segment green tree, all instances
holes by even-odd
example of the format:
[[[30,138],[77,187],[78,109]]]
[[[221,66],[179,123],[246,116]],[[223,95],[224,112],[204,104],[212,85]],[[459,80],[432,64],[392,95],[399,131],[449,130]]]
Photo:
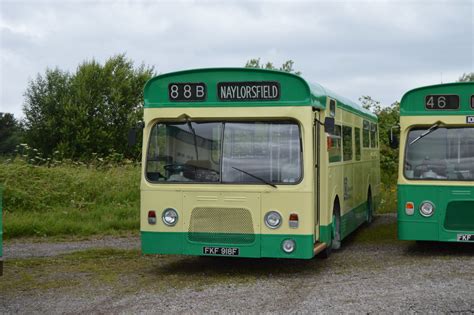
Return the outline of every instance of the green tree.
[[[17,145],[20,144],[21,136],[21,127],[19,122],[14,118],[13,114],[7,113],[0,113],[0,154],[9,154],[13,153]]]
[[[51,155],[62,138],[61,130],[63,129],[66,118],[65,115],[65,106],[70,102],[71,86],[71,75],[67,72],[62,71],[57,69],[47,69],[44,75],[38,74],[35,80],[30,81],[25,94],[25,102],[23,107],[23,111],[25,115],[24,123],[25,127],[25,141],[31,146],[39,150],[46,155]]]
[[[276,68],[273,64],[272,62],[266,62],[265,64],[261,64],[260,62],[260,58],[256,58],[258,59],[251,59],[246,62],[245,67],[248,68],[268,69],[271,70],[278,70],[290,73],[293,73],[297,75],[301,75],[301,72],[293,69],[294,62],[292,60],[288,60],[282,64],[281,68]]]
[[[379,101],[374,100],[369,96],[362,96],[359,100],[363,107],[373,112],[378,116],[379,128],[380,152],[380,158],[382,181],[387,184],[395,184],[396,182],[398,171],[398,159],[399,149],[392,149],[389,144],[389,134],[393,127],[399,125],[400,119],[400,105],[398,101],[388,106],[382,106]],[[393,131],[397,136],[399,132],[398,128],[394,128]]]
[[[474,72],[469,72],[471,73],[464,73],[459,77],[458,82],[474,82]]]
[[[142,116],[143,100],[143,88],[145,84],[154,74],[154,68],[142,64],[137,67],[123,53],[108,59],[103,65],[94,60],[84,62],[79,65],[75,73],[71,74],[58,69],[52,70],[47,70],[44,76],[38,75],[37,80],[31,81],[25,94],[25,104],[24,108],[25,116],[26,138],[29,145],[39,149],[44,154],[48,156],[57,151],[70,158],[90,158],[94,153],[103,156],[115,152],[130,157],[135,157],[139,153],[140,147],[128,148],[127,139],[128,130],[136,124]]]

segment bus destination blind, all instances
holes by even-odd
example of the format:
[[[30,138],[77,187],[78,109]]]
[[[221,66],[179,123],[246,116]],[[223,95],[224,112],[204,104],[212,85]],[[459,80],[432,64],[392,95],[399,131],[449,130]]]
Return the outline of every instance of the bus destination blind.
[[[274,101],[280,99],[280,83],[273,81],[257,81],[253,82],[220,82],[217,86],[217,91],[218,99],[222,101]]]
[[[425,108],[428,110],[454,110],[459,109],[459,103],[460,105],[459,96],[457,95],[427,95],[425,99]]]

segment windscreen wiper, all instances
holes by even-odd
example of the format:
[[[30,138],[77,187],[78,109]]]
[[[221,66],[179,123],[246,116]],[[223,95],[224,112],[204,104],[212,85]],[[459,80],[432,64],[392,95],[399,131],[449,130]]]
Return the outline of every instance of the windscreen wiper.
[[[409,145],[411,145],[413,144],[424,137],[428,135],[439,128],[440,127],[442,123],[440,122],[438,122],[433,125],[427,130],[419,136],[410,142]]]
[[[192,126],[191,120],[188,118],[187,117],[186,122],[188,127],[192,133],[193,135],[194,149],[195,147],[196,160],[199,160],[198,153],[197,142],[197,138],[196,133],[193,127]]]
[[[258,180],[272,187],[277,188],[277,186],[269,182],[262,178],[245,171],[235,167],[231,167],[234,169],[241,172]]]

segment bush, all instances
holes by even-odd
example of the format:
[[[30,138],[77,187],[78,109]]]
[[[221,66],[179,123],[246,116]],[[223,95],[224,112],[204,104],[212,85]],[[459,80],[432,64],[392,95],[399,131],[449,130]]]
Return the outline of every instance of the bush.
[[[139,199],[140,165],[128,162],[115,163],[102,159],[93,160],[88,163],[67,161],[30,156],[32,149],[28,153],[16,158],[0,162],[0,183],[4,188],[3,198],[4,224],[4,230],[6,238],[22,236],[38,236],[108,234],[122,231],[139,230]]]

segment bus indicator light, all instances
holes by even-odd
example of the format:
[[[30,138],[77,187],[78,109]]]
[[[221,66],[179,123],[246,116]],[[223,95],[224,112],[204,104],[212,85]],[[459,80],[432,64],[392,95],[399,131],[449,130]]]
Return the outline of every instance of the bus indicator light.
[[[156,212],[152,210],[151,209],[148,213],[148,223],[151,224],[156,224]]]
[[[405,207],[405,211],[407,215],[413,215],[414,213],[414,203],[412,202],[407,202]]]
[[[291,213],[289,219],[289,227],[292,228],[298,228],[299,224],[298,214],[294,213]]]
[[[467,116],[466,119],[466,123],[469,124],[474,124],[474,116]]]

